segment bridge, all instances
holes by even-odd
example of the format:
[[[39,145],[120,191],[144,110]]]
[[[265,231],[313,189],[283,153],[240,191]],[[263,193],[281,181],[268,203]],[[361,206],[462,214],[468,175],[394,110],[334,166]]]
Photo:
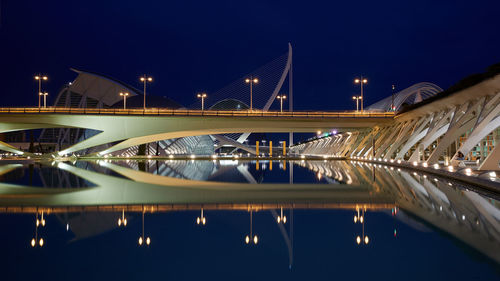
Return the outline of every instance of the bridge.
[[[120,142],[99,152],[100,156],[138,145],[163,140],[182,137],[215,134],[268,132],[314,132],[321,131],[326,132],[335,129],[366,129],[392,121],[394,114],[390,112],[386,113],[327,112],[293,112],[233,111],[150,109],[105,109],[75,108],[0,108],[0,133],[20,130],[58,128],[74,128],[89,129],[100,131],[97,135],[81,141],[58,152],[59,155],[68,155],[92,147],[115,142]],[[6,143],[0,143],[0,149],[14,153],[24,155],[29,155]]]
[[[294,153],[319,156],[326,155],[332,155],[367,161],[394,162],[408,162],[416,166],[425,167],[453,166],[461,168],[469,167],[480,170],[500,170],[500,146],[496,145],[500,142],[500,134],[498,130],[500,126],[500,75],[496,74],[473,85],[460,90],[441,94],[427,100],[395,116],[393,121],[385,124],[379,124],[368,131],[348,130],[334,136],[320,137],[297,145],[291,148]],[[457,168],[450,168],[452,171]]]

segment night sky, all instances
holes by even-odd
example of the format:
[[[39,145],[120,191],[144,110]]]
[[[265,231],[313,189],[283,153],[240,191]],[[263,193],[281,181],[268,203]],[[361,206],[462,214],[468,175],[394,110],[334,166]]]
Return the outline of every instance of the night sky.
[[[469,74],[483,71],[485,67],[500,61],[500,43],[498,15],[500,1],[383,1],[343,1],[231,1],[5,1],[1,2],[0,37],[0,76],[2,100],[1,106],[37,105],[36,86],[33,75],[39,72],[46,73],[50,79],[45,88],[49,93],[51,103],[62,85],[73,80],[77,75],[68,69],[73,67],[105,74],[140,88],[137,77],[144,72],[156,78],[150,88],[153,95],[167,96],[184,105],[196,103],[195,93],[201,89],[213,92],[286,52],[290,41],[294,50],[294,87],[295,109],[347,110],[355,108],[351,98],[359,90],[352,82],[355,76],[362,74],[369,79],[365,94],[366,104],[371,104],[391,94],[391,84],[401,89],[418,82],[427,81],[446,88]]]

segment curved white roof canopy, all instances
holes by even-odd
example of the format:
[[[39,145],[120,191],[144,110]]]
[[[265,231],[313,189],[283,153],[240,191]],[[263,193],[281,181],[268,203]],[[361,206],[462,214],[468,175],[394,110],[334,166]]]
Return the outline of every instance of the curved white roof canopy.
[[[432,83],[426,82],[422,82],[413,85],[401,91],[394,94],[394,103],[395,111],[400,111],[402,104],[414,104],[426,99],[439,93],[443,91],[443,89],[436,85]],[[366,110],[371,111],[391,111],[392,101],[392,95],[371,105],[366,108]]]
[[[118,94],[121,92],[128,92],[130,97],[140,94],[143,95],[138,90],[117,80],[94,73],[73,69],[70,69],[79,74],[69,86],[69,90],[72,92],[89,97],[102,102],[105,105],[110,106],[124,99]]]

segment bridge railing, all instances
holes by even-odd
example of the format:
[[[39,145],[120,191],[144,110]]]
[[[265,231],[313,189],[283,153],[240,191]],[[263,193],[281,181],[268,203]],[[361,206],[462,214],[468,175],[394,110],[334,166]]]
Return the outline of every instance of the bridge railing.
[[[136,115],[159,116],[198,116],[231,117],[274,117],[315,118],[386,118],[394,116],[394,112],[362,112],[350,111],[338,112],[316,111],[296,111],[290,112],[286,111],[282,112],[276,111],[242,110],[238,111],[222,110],[199,110],[177,109],[156,108],[140,109],[125,109],[113,108],[109,109],[103,108],[77,108],[55,107],[42,108],[24,107],[11,107],[7,108],[0,108],[0,114],[71,114],[94,115]]]

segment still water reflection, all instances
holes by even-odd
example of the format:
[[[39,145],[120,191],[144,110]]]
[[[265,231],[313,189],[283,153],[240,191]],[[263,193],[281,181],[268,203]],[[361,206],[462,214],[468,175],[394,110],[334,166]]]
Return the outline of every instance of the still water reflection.
[[[135,280],[148,278],[186,280],[204,278],[235,279],[329,279],[336,277],[343,279],[462,279],[489,280],[498,278],[500,259],[500,205],[496,198],[483,194],[480,189],[446,179],[389,166],[373,165],[350,161],[235,161],[231,160],[197,161],[101,161],[60,163],[10,162],[0,166],[0,222],[9,229],[0,233],[1,241],[10,241],[0,246],[3,273],[11,279],[23,280],[41,276],[45,279],[59,280],[70,274],[72,280],[121,278]]]

